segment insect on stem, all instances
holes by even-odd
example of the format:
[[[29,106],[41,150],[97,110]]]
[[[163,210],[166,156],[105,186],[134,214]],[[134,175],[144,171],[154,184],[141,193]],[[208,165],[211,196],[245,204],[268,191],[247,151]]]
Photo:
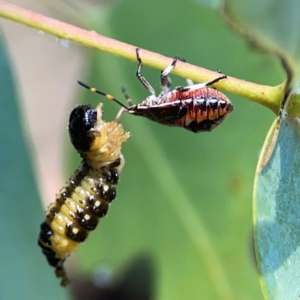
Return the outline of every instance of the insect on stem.
[[[136,48],[136,57],[138,64],[136,72],[136,76],[142,85],[147,89],[150,94],[147,98],[138,104],[134,104],[123,85],[121,87],[122,92],[128,104],[127,107],[112,96],[89,86],[79,81],[78,83],[93,92],[103,95],[107,98],[116,102],[122,107],[119,111],[115,119],[117,123],[124,112],[134,115],[144,117],[158,123],[169,126],[180,127],[195,133],[211,131],[225,120],[234,108],[231,102],[227,97],[212,86],[214,84],[228,77],[224,74],[210,81],[201,83],[194,84],[191,80],[188,80],[188,86],[179,86],[172,90],[172,83],[169,75],[176,66],[177,61],[185,61],[177,56],[175,56],[171,64],[162,71],[160,77],[160,82],[162,90],[157,97],[154,89],[141,72],[143,65],[138,48]]]
[[[117,103],[121,106],[126,109],[128,109],[128,107],[112,96],[113,95],[107,94],[95,88],[91,87],[85,83],[81,81],[77,81],[78,84],[84,87],[94,93],[96,93],[106,97],[108,99],[113,101]]]

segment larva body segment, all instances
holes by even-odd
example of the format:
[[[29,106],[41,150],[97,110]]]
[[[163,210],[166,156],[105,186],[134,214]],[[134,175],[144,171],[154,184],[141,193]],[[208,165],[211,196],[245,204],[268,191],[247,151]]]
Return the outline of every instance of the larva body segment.
[[[56,196],[56,201],[48,207],[45,221],[41,224],[41,228],[38,243],[47,259],[49,264],[55,268],[56,277],[62,278],[61,285],[65,286],[70,282],[63,266],[64,262],[69,255],[74,252],[80,243],[86,240],[90,231],[94,230],[97,226],[99,219],[105,216],[111,202],[116,196],[116,186],[118,182],[120,173],[124,165],[124,158],[121,152],[121,146],[129,137],[129,133],[124,131],[123,126],[115,122],[104,122],[102,119],[101,103],[94,109],[90,105],[78,106],[71,112],[69,123],[69,132],[72,143],[83,159],[81,164],[66,184]]]

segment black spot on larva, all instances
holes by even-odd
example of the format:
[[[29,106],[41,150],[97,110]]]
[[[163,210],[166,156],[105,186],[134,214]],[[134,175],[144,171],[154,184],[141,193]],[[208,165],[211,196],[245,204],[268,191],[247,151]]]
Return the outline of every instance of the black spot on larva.
[[[64,204],[64,202],[68,199],[69,195],[70,194],[66,191],[64,192],[63,192],[58,196],[60,197],[56,198],[56,201],[60,206]]]
[[[78,243],[82,242],[86,239],[88,234],[87,231],[81,228],[80,228],[73,223],[69,224],[67,224],[65,229],[65,233],[66,237],[73,241],[78,242]]]
[[[44,249],[50,249],[52,252],[51,248],[48,248],[51,246],[51,242],[50,244],[45,243],[40,239],[38,239],[38,244],[42,249],[42,250],[44,254]]]
[[[38,244],[41,246],[43,254],[48,257],[55,257],[56,255],[56,253],[50,248],[44,245],[42,245]]]
[[[77,209],[79,210],[75,213],[75,217],[79,225],[84,229],[88,231],[92,231],[93,230],[97,227],[99,219],[95,216],[87,213],[86,211],[82,209]]]
[[[107,191],[103,192],[103,197],[102,195],[103,199],[104,199],[109,202],[113,201],[116,197],[116,188],[113,186],[111,186]]]
[[[75,108],[71,113],[69,121],[69,133],[71,141],[74,147],[79,151],[88,151],[92,142],[94,138],[93,136],[89,134],[91,129],[94,128],[97,120],[97,111],[89,105],[83,105]]]
[[[77,185],[73,186],[72,186],[71,182],[69,185],[65,187],[65,195],[66,197],[70,197],[74,191]]]
[[[56,197],[56,203],[60,205],[61,207],[65,202],[71,195],[74,190],[74,188],[72,187],[68,187],[70,188],[66,188],[64,192],[61,193],[58,197],[57,199]]]
[[[119,171],[116,169],[109,170],[107,169],[102,169],[102,178],[105,178],[105,182],[108,183],[113,184],[117,184],[119,179]]]
[[[78,182],[77,184],[74,180],[70,180],[69,185],[71,186],[69,187],[74,189],[78,186]]]
[[[46,257],[49,264],[50,265],[54,267],[56,267],[61,260],[57,258],[53,257],[50,257],[48,256]]]
[[[111,176],[111,183],[113,184],[117,184],[119,180],[119,171],[117,170],[113,170]]]
[[[105,182],[109,182],[107,183],[111,182],[111,171],[109,170],[104,170],[103,174],[103,178],[105,178]]]
[[[63,205],[68,198],[70,198],[76,188],[77,187],[81,185],[81,183],[87,172],[88,167],[87,164],[83,164],[81,170],[77,170],[74,175],[70,181],[68,186],[64,187],[64,189],[59,195],[57,199],[56,197],[56,202],[61,205]]]
[[[120,157],[118,158],[108,166],[111,168],[114,168],[119,166],[121,163],[121,158]]]
[[[107,191],[108,196],[110,199],[110,201],[114,200],[116,197],[116,188],[117,187],[113,186]]]
[[[39,240],[43,243],[49,245],[51,245],[51,242],[49,240],[53,233],[49,225],[45,222],[44,222],[40,225],[40,229]]]
[[[101,176],[99,173],[99,178],[103,178],[105,182],[110,182],[111,180],[111,171],[105,167],[104,166],[101,170]]]
[[[101,218],[105,216],[106,215],[109,208],[109,203],[102,201],[96,200],[94,196],[90,196],[88,199],[88,204],[89,202],[88,208],[91,213],[99,218]],[[99,205],[97,205],[96,206],[96,201],[98,203],[99,201]]]
[[[51,222],[54,218],[57,213],[58,213],[60,209],[60,205],[56,202],[54,207],[53,205],[48,211],[47,218],[49,222],[50,224]]]
[[[106,201],[110,202],[115,199],[116,195],[116,190],[115,186],[110,186],[106,191],[104,188],[102,184],[101,183],[98,187],[98,192],[96,193],[100,196],[99,197]]]

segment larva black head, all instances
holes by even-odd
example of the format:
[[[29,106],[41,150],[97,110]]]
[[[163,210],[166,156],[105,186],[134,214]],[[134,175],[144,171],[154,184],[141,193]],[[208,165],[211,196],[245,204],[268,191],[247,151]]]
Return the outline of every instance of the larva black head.
[[[97,121],[97,111],[90,105],[84,105],[76,107],[71,113],[69,120],[69,133],[71,141],[74,147],[79,151],[88,151],[93,140],[93,136],[88,133],[93,128],[94,128]]]

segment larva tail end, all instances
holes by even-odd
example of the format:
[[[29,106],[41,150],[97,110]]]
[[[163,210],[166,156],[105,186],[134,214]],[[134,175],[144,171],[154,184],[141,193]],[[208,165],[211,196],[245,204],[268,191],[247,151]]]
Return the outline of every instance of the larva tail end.
[[[70,284],[70,280],[68,276],[64,267],[63,268],[63,264],[65,260],[61,260],[61,262],[56,266],[55,273],[57,278],[61,278],[60,286],[65,287],[69,284]]]

